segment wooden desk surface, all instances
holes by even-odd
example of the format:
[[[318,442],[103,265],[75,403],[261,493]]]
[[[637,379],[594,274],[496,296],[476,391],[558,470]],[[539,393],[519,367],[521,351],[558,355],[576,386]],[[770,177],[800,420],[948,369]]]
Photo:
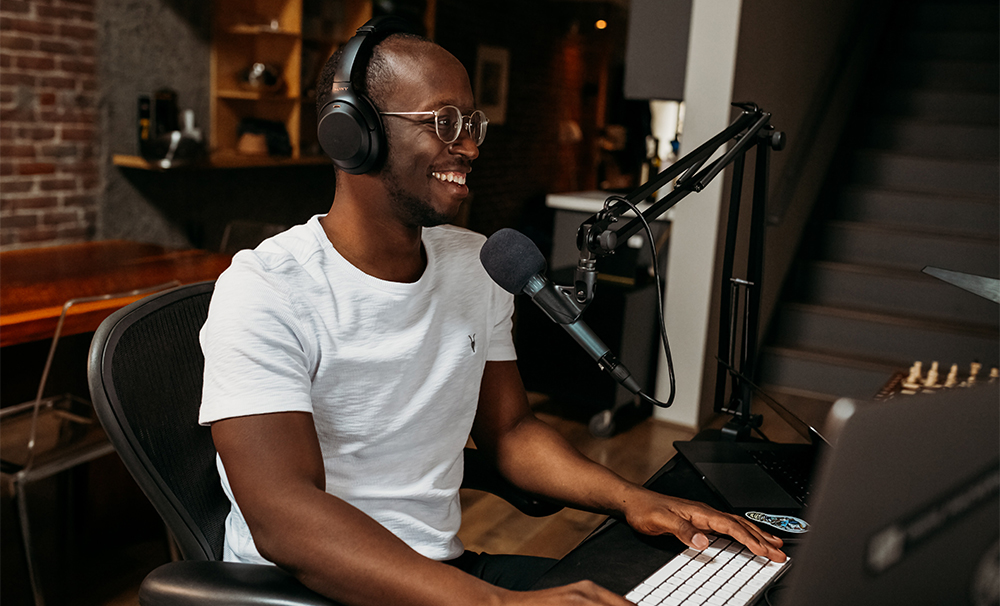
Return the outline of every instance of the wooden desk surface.
[[[231,262],[230,256],[199,250],[173,250],[156,245],[116,240],[0,252],[0,347],[52,337],[64,304],[68,299],[126,292],[158,285],[175,280],[182,284],[215,279]],[[93,331],[113,311],[141,297],[86,303],[71,307],[61,334],[70,335]]]

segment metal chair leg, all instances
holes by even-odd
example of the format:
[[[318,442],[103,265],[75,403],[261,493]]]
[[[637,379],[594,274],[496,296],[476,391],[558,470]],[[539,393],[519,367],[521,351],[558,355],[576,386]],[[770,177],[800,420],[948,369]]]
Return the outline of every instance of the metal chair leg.
[[[15,490],[21,535],[24,547],[29,580],[34,600],[35,606],[44,606],[45,603],[32,546],[27,499],[26,501],[25,483],[15,479]]]

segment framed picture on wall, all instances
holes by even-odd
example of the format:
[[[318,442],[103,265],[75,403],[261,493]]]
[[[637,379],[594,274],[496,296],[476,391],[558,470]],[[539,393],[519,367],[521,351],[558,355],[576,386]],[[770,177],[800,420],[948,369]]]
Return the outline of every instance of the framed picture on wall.
[[[477,51],[477,58],[474,91],[478,108],[486,114],[490,124],[501,125],[505,122],[508,86],[509,62],[509,50],[505,48],[479,45]]]

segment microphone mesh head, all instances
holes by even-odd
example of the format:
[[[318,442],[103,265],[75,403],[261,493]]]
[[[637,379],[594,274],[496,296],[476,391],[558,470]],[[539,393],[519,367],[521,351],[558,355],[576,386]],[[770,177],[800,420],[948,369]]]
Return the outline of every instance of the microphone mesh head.
[[[544,271],[546,264],[544,257],[535,244],[525,235],[513,229],[504,228],[491,235],[481,249],[480,259],[489,276],[501,287],[512,294],[520,294],[531,277]]]

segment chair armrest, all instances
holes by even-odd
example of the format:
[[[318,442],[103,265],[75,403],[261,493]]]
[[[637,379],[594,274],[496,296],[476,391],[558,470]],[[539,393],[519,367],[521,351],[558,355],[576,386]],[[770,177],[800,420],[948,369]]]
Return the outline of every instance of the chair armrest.
[[[535,517],[542,517],[550,515],[562,509],[562,506],[543,500],[516,487],[500,475],[492,464],[480,453],[476,449],[464,448],[465,469],[462,487],[492,493],[509,502],[524,514]]]
[[[237,605],[260,606],[336,606],[335,602],[307,588],[287,572],[275,566],[213,561],[179,561],[160,566],[147,575],[140,587],[139,600],[141,606],[230,606]]]

